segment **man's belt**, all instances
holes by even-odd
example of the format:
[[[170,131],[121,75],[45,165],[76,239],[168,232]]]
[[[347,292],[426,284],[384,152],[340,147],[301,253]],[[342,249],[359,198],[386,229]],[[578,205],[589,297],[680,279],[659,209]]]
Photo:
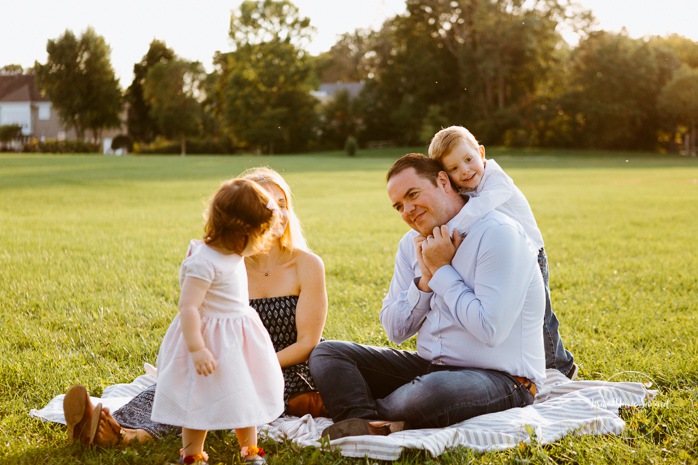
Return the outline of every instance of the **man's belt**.
[[[523,387],[529,391],[531,393],[534,398],[535,396],[537,391],[536,386],[532,381],[527,378],[518,376],[513,376],[512,374],[512,377],[520,383],[521,383]]]

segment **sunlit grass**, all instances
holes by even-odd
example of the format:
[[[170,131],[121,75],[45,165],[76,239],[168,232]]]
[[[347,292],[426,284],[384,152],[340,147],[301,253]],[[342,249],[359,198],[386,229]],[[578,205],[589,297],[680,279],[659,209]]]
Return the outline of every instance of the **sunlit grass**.
[[[130,381],[142,373],[143,362],[154,362],[162,336],[176,311],[178,268],[189,239],[200,235],[204,202],[221,181],[255,165],[270,165],[283,173],[295,192],[297,209],[312,247],[325,260],[331,309],[324,337],[387,345],[377,314],[390,280],[397,241],[406,229],[385,196],[385,172],[401,150],[349,159],[336,153],[319,156],[205,157],[0,156],[0,316],[3,330],[0,346],[0,463],[167,463],[176,459],[178,439],[121,450],[92,450],[66,445],[64,427],[31,419],[27,413],[78,382],[98,396],[107,385]],[[562,323],[561,333],[580,364],[582,379],[609,379],[625,371],[636,371],[653,380],[660,394],[651,407],[626,413],[628,432],[621,437],[568,437],[552,445],[533,444],[498,453],[478,454],[462,449],[442,454],[438,463],[512,463],[689,462],[698,456],[698,366],[696,289],[698,282],[698,162],[694,159],[576,154],[549,152],[521,157],[490,150],[528,197],[545,238],[550,265],[553,306]],[[266,442],[269,464],[362,463],[330,452]],[[234,436],[222,432],[213,434],[206,445],[215,463],[237,463]],[[437,463],[423,452],[407,452],[398,464]]]

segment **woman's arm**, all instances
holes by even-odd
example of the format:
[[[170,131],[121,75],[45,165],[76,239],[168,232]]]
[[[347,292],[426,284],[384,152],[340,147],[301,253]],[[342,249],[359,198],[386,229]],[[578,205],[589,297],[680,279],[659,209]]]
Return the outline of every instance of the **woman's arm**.
[[[305,252],[298,255],[296,271],[300,287],[299,297],[296,310],[296,319],[297,339],[295,343],[276,353],[282,368],[290,366],[307,361],[312,350],[320,342],[326,319],[328,306],[325,282],[325,271],[323,261],[315,254]]]
[[[210,351],[206,348],[204,340],[201,333],[201,320],[199,309],[203,302],[206,294],[210,286],[210,283],[202,279],[191,277],[185,277],[182,284],[181,292],[179,302],[179,308],[182,332],[189,351],[191,355],[198,374],[206,376],[214,372],[217,367],[216,361]]]

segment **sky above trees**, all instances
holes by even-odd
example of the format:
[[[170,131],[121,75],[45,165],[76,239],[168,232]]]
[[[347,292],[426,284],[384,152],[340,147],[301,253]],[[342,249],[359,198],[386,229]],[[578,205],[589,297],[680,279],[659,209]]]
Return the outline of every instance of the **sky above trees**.
[[[133,65],[141,59],[153,38],[163,41],[180,56],[189,60],[198,60],[209,70],[215,51],[230,51],[228,30],[231,11],[239,7],[240,0],[209,0],[204,4],[182,0],[150,0],[146,1],[124,0],[115,4],[69,0],[58,2],[47,0],[25,0],[20,2],[10,2],[2,7],[3,25],[0,29],[0,43],[13,45],[0,47],[0,65],[19,64],[26,68],[33,66],[35,60],[43,63],[46,59],[46,45],[49,39],[55,39],[68,29],[79,35],[90,25],[103,37],[111,48],[111,61],[123,89],[129,85],[133,77]],[[578,0],[581,5],[593,11],[601,29],[618,32],[624,25],[631,37],[677,33],[698,41],[698,29],[695,25],[695,19],[698,15],[698,0]],[[301,14],[310,18],[316,32],[307,50],[314,54],[328,50],[335,42],[338,35],[358,28],[379,27],[384,19],[404,11],[405,0],[294,0]]]

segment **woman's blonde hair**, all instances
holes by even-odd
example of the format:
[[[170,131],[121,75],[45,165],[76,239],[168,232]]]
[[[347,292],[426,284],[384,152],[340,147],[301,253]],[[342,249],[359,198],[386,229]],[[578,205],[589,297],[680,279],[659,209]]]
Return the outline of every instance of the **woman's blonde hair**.
[[[260,185],[252,180],[237,178],[223,182],[219,188],[214,194],[206,213],[206,221],[203,240],[207,244],[219,246],[238,254],[242,252],[250,243],[255,244],[266,239],[266,233],[274,224],[276,217],[270,203],[271,197]]]
[[[442,158],[451,152],[462,142],[471,145],[474,149],[479,149],[480,144],[471,132],[464,127],[460,126],[451,126],[440,130],[435,134],[430,143],[428,150],[428,157],[440,162]]]
[[[291,190],[288,184],[280,174],[271,168],[265,167],[255,167],[246,170],[240,174],[241,178],[252,180],[261,185],[266,184],[273,184],[280,188],[284,194],[286,201],[286,206],[288,213],[288,222],[280,240],[281,247],[288,250],[298,249],[308,251],[309,247],[303,233],[301,223],[296,215],[293,207]]]

